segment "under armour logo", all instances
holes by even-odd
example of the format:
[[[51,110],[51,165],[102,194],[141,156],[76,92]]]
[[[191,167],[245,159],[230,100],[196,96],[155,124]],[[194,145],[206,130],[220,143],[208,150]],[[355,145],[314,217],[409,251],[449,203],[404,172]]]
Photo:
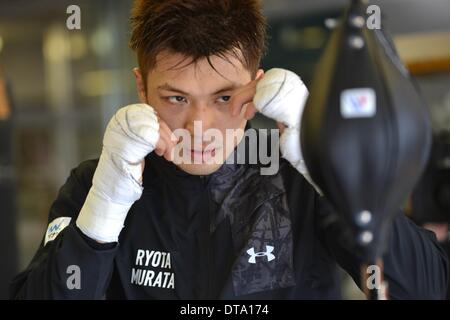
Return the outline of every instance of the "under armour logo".
[[[266,245],[266,251],[264,252],[256,252],[255,254],[255,250],[254,247],[247,250],[247,252],[250,256],[248,262],[254,264],[256,263],[256,257],[261,257],[265,256],[267,257],[267,261],[271,261],[275,259],[275,255],[271,253],[274,251],[274,248],[275,247]]]

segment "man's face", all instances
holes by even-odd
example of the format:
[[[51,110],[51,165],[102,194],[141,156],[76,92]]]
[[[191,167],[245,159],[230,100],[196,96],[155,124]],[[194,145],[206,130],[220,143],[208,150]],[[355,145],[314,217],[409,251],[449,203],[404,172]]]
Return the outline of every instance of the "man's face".
[[[140,99],[154,108],[161,119],[167,124],[171,131],[183,128],[190,138],[182,138],[178,145],[180,152],[174,152],[175,162],[183,171],[196,175],[209,175],[218,169],[232,152],[243,136],[238,134],[237,138],[227,139],[226,129],[244,129],[247,121],[244,116],[245,107],[238,116],[232,116],[230,98],[237,89],[247,84],[252,80],[250,71],[245,68],[240,61],[230,54],[228,58],[230,62],[216,56],[209,57],[215,71],[205,58],[189,65],[189,59],[180,54],[165,51],[158,55],[156,65],[147,74],[147,87],[144,88],[141,75],[137,69],[135,71]],[[222,141],[205,136],[205,132],[209,129],[218,129],[214,132],[220,132],[223,139]],[[179,160],[180,155],[185,161]]]

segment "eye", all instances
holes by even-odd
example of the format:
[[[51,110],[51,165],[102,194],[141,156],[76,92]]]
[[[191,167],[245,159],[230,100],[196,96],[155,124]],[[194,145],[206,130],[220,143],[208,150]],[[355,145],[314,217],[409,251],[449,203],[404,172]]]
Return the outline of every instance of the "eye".
[[[226,103],[230,101],[231,97],[232,96],[222,96],[218,98],[218,102],[221,103]]]
[[[187,99],[185,97],[181,96],[169,96],[171,97],[167,97],[167,99],[170,103],[177,104],[187,103]]]

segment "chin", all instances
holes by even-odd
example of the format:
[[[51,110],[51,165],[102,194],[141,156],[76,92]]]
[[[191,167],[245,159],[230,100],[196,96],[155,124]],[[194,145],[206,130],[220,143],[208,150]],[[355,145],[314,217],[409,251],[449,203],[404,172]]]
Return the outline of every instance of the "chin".
[[[209,175],[217,171],[222,165],[223,164],[179,164],[181,165],[177,165],[180,169],[192,175]]]

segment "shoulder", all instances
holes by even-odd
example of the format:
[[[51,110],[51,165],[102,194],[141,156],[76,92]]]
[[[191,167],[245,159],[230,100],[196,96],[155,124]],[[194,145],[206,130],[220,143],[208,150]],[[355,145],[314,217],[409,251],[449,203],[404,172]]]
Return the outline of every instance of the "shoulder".
[[[309,196],[313,197],[317,195],[317,194],[313,186],[305,179],[303,175],[294,168],[286,159],[280,158],[280,173],[282,177],[285,188],[288,193],[294,193],[298,196],[303,196],[301,197]]]
[[[78,214],[83,204],[92,185],[92,179],[98,163],[98,159],[94,159],[81,162],[76,168],[72,169],[64,185],[60,188],[56,199],[51,206],[49,217],[49,222],[59,217],[68,217],[75,218]]]
[[[76,168],[72,169],[71,173],[67,181],[69,183],[71,179],[82,187],[89,189],[92,185],[92,179],[98,164],[99,159],[90,159],[92,160],[87,160],[80,163]]]
[[[44,246],[46,243],[55,239],[61,231],[71,224],[73,224],[77,218],[85,201],[92,184],[92,179],[98,163],[98,159],[81,162],[76,168],[72,169],[66,181],[60,189],[54,202],[52,203],[48,217],[48,224],[43,243]]]

